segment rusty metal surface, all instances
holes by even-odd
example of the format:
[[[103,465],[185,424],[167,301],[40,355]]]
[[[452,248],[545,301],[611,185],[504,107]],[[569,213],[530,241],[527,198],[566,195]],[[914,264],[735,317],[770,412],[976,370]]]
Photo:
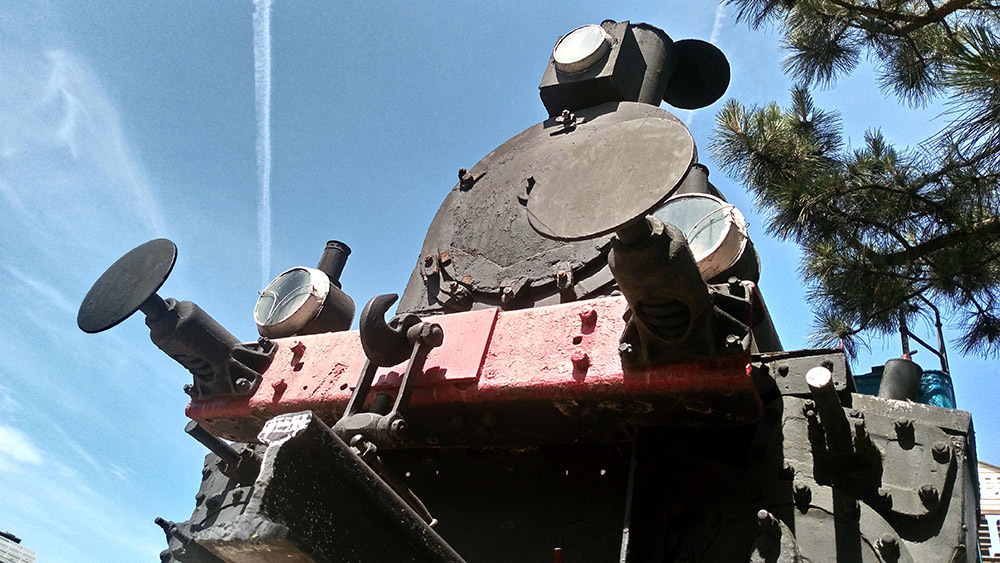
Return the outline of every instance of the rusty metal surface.
[[[624,325],[625,300],[618,297],[519,311],[481,311],[435,317],[447,336],[468,333],[469,342],[449,340],[428,354],[423,377],[417,378],[408,418],[410,433],[427,444],[466,443],[531,443],[532,439],[553,442],[617,429],[626,424],[652,424],[730,426],[757,420],[761,406],[748,371],[749,356],[694,363],[623,369],[617,340]],[[192,401],[186,413],[220,436],[243,440],[252,439],[266,419],[285,412],[313,410],[331,422],[340,417],[365,363],[357,331],[276,340],[277,352],[258,390],[252,397]],[[380,383],[390,386],[399,367],[389,369]],[[496,316],[484,354],[478,346]]]
[[[458,183],[446,198],[429,227],[418,262],[400,302],[399,312],[436,313],[494,306],[513,309],[578,300],[610,294],[614,281],[607,267],[608,237],[602,236],[590,241],[568,243],[544,238],[529,226],[525,205],[537,190],[559,190],[571,186],[599,194],[589,204],[591,210],[600,207],[601,191],[625,183],[638,190],[637,199],[645,189],[658,199],[667,195],[662,186],[678,173],[654,147],[660,147],[670,135],[688,136],[682,147],[668,147],[667,152],[686,150],[681,178],[693,158],[693,145],[682,125],[666,111],[646,104],[623,102],[603,104],[574,112],[578,123],[569,133],[553,118],[537,124],[506,142],[468,170],[476,180],[468,189]],[[636,160],[638,153],[648,154],[637,170],[622,171],[626,163]],[[653,131],[653,142],[644,148],[641,137],[646,129]],[[616,215],[622,213],[609,207],[601,210]],[[644,203],[652,207],[656,200]]]
[[[560,240],[582,240],[608,234],[650,212],[681,184],[696,159],[695,145],[689,131],[678,118],[663,110],[626,118],[619,109],[614,120],[604,116],[584,120],[567,133],[551,136],[548,142],[533,151],[535,158],[528,168],[536,182],[527,199],[528,218],[532,227],[544,236]]]
[[[192,521],[179,524],[163,522],[172,553],[165,560],[183,563],[207,563],[211,562],[244,563],[283,561],[302,563],[366,563],[371,562],[460,563],[464,560],[427,525],[357,454],[310,412],[281,416],[270,421],[259,438],[267,447],[258,449],[263,462],[252,486],[242,486],[215,473],[213,455],[206,458],[205,480]]]

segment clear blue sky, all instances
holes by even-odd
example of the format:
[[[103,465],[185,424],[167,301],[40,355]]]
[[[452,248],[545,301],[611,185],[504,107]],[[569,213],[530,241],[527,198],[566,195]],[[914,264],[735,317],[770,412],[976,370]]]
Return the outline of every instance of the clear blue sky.
[[[243,340],[257,337],[251,314],[261,281],[295,265],[315,265],[327,239],[342,239],[354,248],[342,280],[359,307],[375,294],[402,291],[431,218],[463,167],[468,168],[506,139],[545,117],[536,89],[555,38],[574,27],[607,19],[645,21],[664,28],[674,39],[715,37],[732,62],[733,80],[727,96],[753,103],[787,99],[788,80],[780,74],[778,40],[771,34],[749,32],[714,2],[454,2],[389,3],[276,1],[272,8],[272,268],[261,273],[256,169],[252,1],[216,2],[97,2],[30,0],[0,4],[0,340],[0,526],[22,537],[43,562],[151,562],[165,545],[154,516],[183,521],[192,511],[204,450],[182,432],[188,373],[149,343],[147,327],[136,317],[101,335],[86,335],[75,328],[76,307],[92,283],[120,254],[153,237],[168,236],[180,247],[177,266],[160,294],[195,301]],[[805,347],[811,316],[798,275],[795,246],[770,240],[744,191],[715,170],[712,179],[747,216],[765,270],[761,284],[786,349]],[[864,73],[817,97],[821,105],[840,107],[852,140],[876,125],[893,141],[912,145],[940,127],[933,111],[915,114],[881,98]],[[992,399],[1000,385],[993,362],[960,358],[952,351],[959,406],[974,412],[981,459],[1000,462],[999,420]],[[676,112],[690,124],[704,162],[714,167],[707,149],[716,106],[693,113]],[[857,373],[899,354],[899,344],[891,338],[854,366]]]

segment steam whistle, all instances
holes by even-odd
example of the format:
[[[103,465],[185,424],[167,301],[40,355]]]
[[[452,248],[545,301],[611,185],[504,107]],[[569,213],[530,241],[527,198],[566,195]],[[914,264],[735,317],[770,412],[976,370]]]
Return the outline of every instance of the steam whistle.
[[[261,374],[271,362],[274,345],[266,339],[247,344],[241,342],[193,302],[162,298],[156,293],[172,271],[177,255],[176,245],[168,239],[155,239],[139,246],[124,255],[102,274],[85,296],[78,313],[78,325],[84,332],[95,333],[110,329],[140,310],[144,313],[153,343],[192,373],[194,381],[184,389],[193,399],[201,399],[222,395],[249,395],[255,392],[261,380]]]

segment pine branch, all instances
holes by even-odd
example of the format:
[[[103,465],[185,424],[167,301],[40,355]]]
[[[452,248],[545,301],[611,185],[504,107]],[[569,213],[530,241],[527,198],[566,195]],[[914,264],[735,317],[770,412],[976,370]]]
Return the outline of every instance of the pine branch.
[[[931,253],[964,243],[970,240],[1000,235],[1000,219],[994,217],[978,223],[968,230],[958,231],[945,234],[905,248],[904,250],[882,255],[878,258],[887,265],[894,266],[917,260]]]

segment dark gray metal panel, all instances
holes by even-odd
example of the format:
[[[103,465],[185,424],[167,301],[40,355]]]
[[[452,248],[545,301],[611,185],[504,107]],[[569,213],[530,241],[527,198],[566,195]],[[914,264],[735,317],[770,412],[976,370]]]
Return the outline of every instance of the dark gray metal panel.
[[[529,307],[554,297],[555,303],[609,294],[614,280],[606,267],[610,236],[601,236],[593,240],[569,243],[543,238],[529,226],[524,204],[545,181],[552,184],[549,188],[599,190],[625,182],[640,190],[659,190],[657,182],[670,183],[675,172],[653,148],[666,141],[666,136],[687,135],[679,121],[664,110],[644,104],[625,102],[604,104],[575,112],[578,123],[571,132],[552,119],[541,122],[504,143],[468,170],[475,182],[456,185],[446,198],[428,230],[418,262],[400,302],[399,312],[433,313],[487,306]],[[640,170],[623,174],[621,167],[637,153],[647,154]],[[449,302],[451,283],[467,294],[464,303]],[[557,279],[560,270],[572,274],[568,288],[560,288]],[[647,147],[642,137],[646,128],[653,131],[654,142]],[[689,134],[682,145],[693,151]],[[509,290],[510,301],[502,300],[504,290]]]
[[[529,221],[532,227],[545,236],[562,240],[588,239],[610,233],[650,212],[681,184],[696,159],[694,142],[684,123],[668,112],[661,110],[656,114],[630,117],[612,122],[608,120],[585,120],[566,133],[552,136],[544,150],[538,150],[532,169],[535,185],[528,198],[527,205]]]
[[[761,390],[761,394],[776,393],[787,395],[806,396],[810,395],[810,390],[805,380],[805,375],[808,370],[815,367],[825,367],[833,372],[833,385],[845,400],[849,400],[849,392],[854,390],[846,358],[841,350],[833,349],[817,349],[767,353],[754,356],[752,365],[755,381]]]

